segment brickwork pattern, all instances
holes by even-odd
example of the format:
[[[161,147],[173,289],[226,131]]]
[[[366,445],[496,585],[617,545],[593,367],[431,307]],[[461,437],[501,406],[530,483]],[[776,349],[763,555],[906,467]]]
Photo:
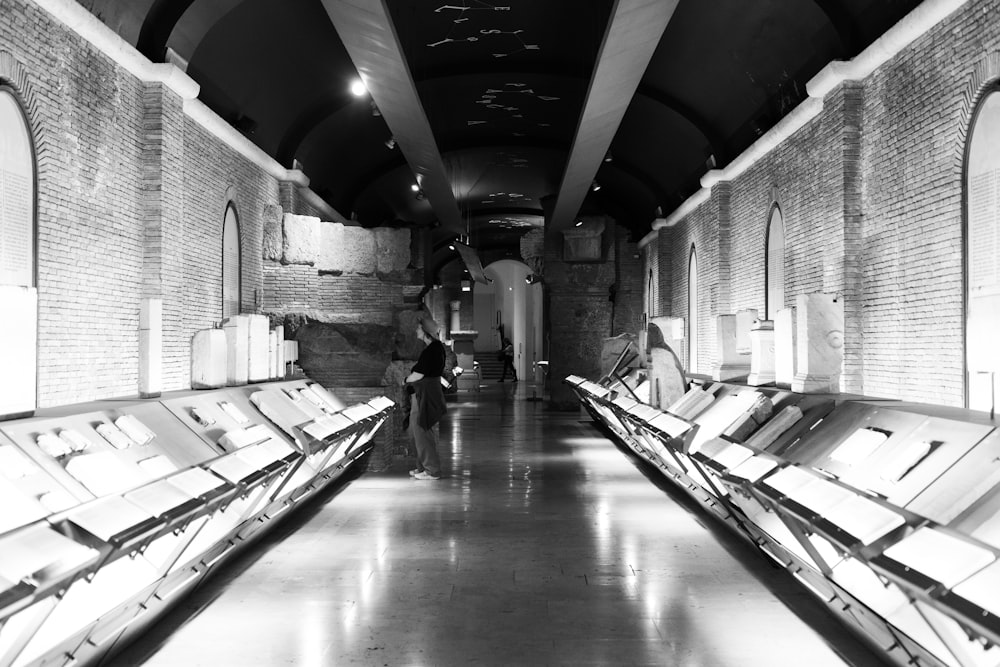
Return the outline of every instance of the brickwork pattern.
[[[141,293],[143,230],[141,219],[140,154],[142,91],[139,83],[115,67],[75,35],[68,34],[41,9],[23,2],[5,2],[0,17],[5,61],[19,64],[10,82],[27,104],[28,115],[35,141],[37,169],[38,405],[43,407],[138,392],[138,318]]]
[[[642,271],[644,263],[636,243],[629,242],[627,230],[619,227],[615,230],[618,236],[616,259],[618,271],[614,309],[613,336],[626,333],[638,336],[641,328],[643,309],[643,294],[645,282]]]
[[[864,125],[861,159],[865,174],[861,196],[864,224],[863,331],[865,343],[865,391],[869,394],[952,405],[964,405],[964,375],[963,158],[971,116],[970,102],[989,82],[982,68],[1000,48],[1000,22],[985,18],[996,14],[996,2],[980,0],[970,2],[865,80]]]

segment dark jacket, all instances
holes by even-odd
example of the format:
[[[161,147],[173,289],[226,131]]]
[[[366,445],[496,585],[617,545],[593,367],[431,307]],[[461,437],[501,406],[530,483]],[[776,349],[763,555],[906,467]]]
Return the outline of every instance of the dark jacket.
[[[425,377],[411,384],[414,390],[411,402],[411,410],[417,410],[417,424],[420,428],[429,429],[441,420],[446,412],[446,405],[440,377]]]

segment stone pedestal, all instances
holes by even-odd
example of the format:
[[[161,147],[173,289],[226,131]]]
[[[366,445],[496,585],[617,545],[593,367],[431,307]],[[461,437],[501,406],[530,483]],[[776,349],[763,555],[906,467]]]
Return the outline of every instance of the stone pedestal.
[[[0,417],[20,417],[32,415],[36,407],[37,326],[38,316],[36,287],[0,286],[0,301],[3,305],[3,315],[0,319],[0,365],[3,369],[3,380],[0,384]]]
[[[249,334],[250,320],[248,315],[237,315],[223,321],[223,330],[226,336],[227,352],[227,384],[231,386],[239,386],[247,384],[249,375]]]
[[[774,323],[775,351],[775,382],[778,387],[790,388],[795,377],[796,365],[796,313],[794,308],[780,309],[776,315]]]
[[[746,310],[733,315],[719,315],[717,319],[717,361],[712,370],[712,378],[717,381],[726,381],[746,378],[750,372],[750,342],[749,333],[751,325],[756,318],[756,310]]]
[[[457,386],[458,391],[473,391],[478,392],[480,387],[480,378],[474,370],[474,342],[478,335],[478,331],[472,330],[468,331],[452,330],[451,337],[454,342],[454,349],[457,359],[456,364],[463,369],[463,373],[458,377]],[[457,316],[457,312],[453,310],[453,319]]]
[[[775,335],[773,322],[769,320],[758,320],[750,331],[751,357],[751,368],[747,383],[752,386],[758,386],[775,382]]]
[[[797,369],[791,390],[802,393],[819,393],[838,392],[843,355],[844,310],[842,302],[835,295],[816,293],[807,295],[799,295],[796,299],[796,315]]]
[[[162,391],[162,298],[143,298],[140,305],[139,352],[139,385],[138,389],[140,398],[155,398],[160,396]]]
[[[224,387],[227,379],[227,349],[225,332],[221,329],[210,329],[196,332],[193,338],[191,350],[191,385],[193,389],[211,389]]]

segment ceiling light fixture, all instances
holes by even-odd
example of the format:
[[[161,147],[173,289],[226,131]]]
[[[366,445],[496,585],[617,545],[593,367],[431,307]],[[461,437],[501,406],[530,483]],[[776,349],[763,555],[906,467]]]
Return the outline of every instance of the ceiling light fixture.
[[[350,87],[350,91],[354,96],[359,97],[364,96],[368,92],[366,87],[362,80],[356,79],[351,82]]]
[[[610,149],[606,154],[603,160],[606,164],[613,161],[612,153],[611,155]]]
[[[595,180],[594,180],[591,187],[592,191],[596,192],[600,190],[601,189],[601,185]]]
[[[582,220],[578,220],[575,224],[575,227],[579,227],[583,225],[583,221]]]
[[[410,189],[411,187],[411,191],[415,192],[415,193],[420,191],[420,187],[418,184],[414,183],[415,184],[411,184]]]
[[[384,143],[384,144],[387,148],[391,150],[395,148],[396,146],[396,142],[394,138],[395,137],[389,137]]]

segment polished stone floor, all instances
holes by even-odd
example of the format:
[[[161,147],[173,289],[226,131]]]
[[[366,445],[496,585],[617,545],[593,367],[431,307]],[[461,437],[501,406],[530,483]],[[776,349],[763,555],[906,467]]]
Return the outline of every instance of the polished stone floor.
[[[440,430],[446,480],[411,481],[403,461],[387,473],[363,475],[306,507],[183,601],[178,609],[115,660],[114,665],[188,666],[353,665],[404,666],[503,665],[652,665],[712,667],[878,665],[882,663],[835,622],[796,582],[722,527],[600,434],[585,414],[548,412],[543,401],[532,401],[533,385],[507,383],[458,398]]]

